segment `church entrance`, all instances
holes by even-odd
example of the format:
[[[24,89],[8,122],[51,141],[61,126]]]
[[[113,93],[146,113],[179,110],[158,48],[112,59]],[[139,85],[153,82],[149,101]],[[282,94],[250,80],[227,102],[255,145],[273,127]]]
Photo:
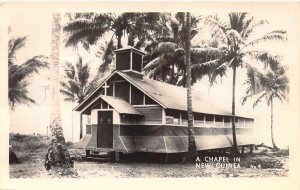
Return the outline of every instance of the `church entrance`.
[[[97,147],[100,148],[113,148],[113,112],[111,111],[99,111],[98,113],[98,117],[97,136]]]

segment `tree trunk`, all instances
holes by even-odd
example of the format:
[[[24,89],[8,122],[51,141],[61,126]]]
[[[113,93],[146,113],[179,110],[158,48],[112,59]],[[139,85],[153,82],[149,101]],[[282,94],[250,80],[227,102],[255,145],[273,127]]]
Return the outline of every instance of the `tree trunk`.
[[[186,19],[186,30],[185,35],[186,33],[185,43],[186,59],[187,75],[186,79],[187,93],[187,101],[188,121],[188,153],[189,161],[192,162],[196,160],[196,149],[194,131],[193,124],[193,120],[192,101],[191,80],[191,72],[190,53],[190,32],[191,28],[190,21],[190,14],[191,13],[187,12]]]
[[[233,141],[232,154],[235,155],[235,156],[240,154],[238,148],[236,137],[235,119],[235,93],[236,77],[236,66],[233,66],[233,78],[232,95],[232,129]]]
[[[271,97],[271,136],[273,148],[276,150],[280,150],[279,149],[276,144],[274,139],[273,128],[273,100]]]
[[[78,174],[71,169],[74,165],[73,161],[70,156],[63,134],[61,118],[60,113],[60,107],[59,103],[60,101],[59,94],[59,90],[60,85],[59,80],[60,80],[59,71],[60,64],[59,63],[59,55],[60,37],[60,33],[61,29],[60,22],[61,20],[59,12],[58,14],[53,14],[52,27],[51,52],[50,76],[51,84],[50,83],[51,89],[50,110],[50,122],[51,138],[51,142],[47,152],[45,162],[45,166],[46,170],[51,170],[50,174],[55,176],[74,175]]]
[[[122,38],[122,32],[121,35],[116,35],[117,37],[117,45],[118,49],[122,48],[121,40]]]

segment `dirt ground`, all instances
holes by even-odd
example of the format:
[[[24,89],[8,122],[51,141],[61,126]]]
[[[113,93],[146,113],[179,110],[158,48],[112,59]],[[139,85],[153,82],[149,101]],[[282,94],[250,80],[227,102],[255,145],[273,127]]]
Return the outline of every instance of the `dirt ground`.
[[[223,168],[217,167],[201,168],[197,168],[196,164],[176,163],[163,163],[165,162],[155,163],[146,161],[142,162],[113,163],[107,162],[75,161],[75,168],[79,174],[79,178],[90,178],[107,177],[126,178],[130,177],[137,178],[172,177],[178,177],[182,178],[189,177],[266,177],[276,177],[274,176],[284,177],[288,177],[288,150],[274,151],[264,148],[259,148],[258,150],[254,150],[253,155],[247,154],[239,161],[240,168]],[[26,151],[16,148],[15,153],[19,159],[19,163],[10,164],[10,178],[48,178],[49,176],[44,167],[44,159],[47,149],[45,146],[37,146],[37,149],[33,151],[32,150]]]

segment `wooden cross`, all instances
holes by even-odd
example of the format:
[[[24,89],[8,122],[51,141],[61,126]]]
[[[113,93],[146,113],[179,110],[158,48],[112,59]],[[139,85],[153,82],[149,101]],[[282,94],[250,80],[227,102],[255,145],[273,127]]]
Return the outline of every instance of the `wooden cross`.
[[[105,82],[104,86],[101,87],[104,88],[104,95],[107,96],[107,88],[109,88],[109,85],[108,87],[107,82]]]

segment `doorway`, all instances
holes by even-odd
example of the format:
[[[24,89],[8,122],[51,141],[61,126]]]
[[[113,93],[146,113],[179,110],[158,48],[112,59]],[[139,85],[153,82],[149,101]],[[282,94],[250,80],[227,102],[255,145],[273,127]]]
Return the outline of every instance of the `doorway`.
[[[98,111],[98,117],[97,136],[97,147],[100,148],[113,148],[113,112],[111,111]]]

